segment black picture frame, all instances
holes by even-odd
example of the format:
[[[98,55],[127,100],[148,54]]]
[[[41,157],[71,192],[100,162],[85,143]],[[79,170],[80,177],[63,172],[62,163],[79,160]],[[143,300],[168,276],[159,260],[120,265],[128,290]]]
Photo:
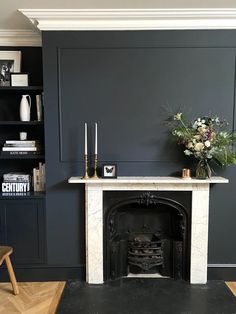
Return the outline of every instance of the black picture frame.
[[[117,164],[113,164],[113,163],[111,164],[103,164],[102,167],[102,178],[107,179],[113,179],[117,178]]]
[[[23,72],[17,72],[13,73],[10,73],[10,86],[15,87],[25,87],[29,86],[29,73]]]

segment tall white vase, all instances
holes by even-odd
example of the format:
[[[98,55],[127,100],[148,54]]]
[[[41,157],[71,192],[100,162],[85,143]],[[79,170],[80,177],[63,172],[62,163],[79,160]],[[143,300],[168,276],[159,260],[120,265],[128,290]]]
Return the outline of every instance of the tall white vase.
[[[20,120],[23,121],[30,121],[31,104],[31,99],[30,95],[22,95],[22,98],[20,104]],[[29,99],[29,101],[27,100]],[[28,99],[27,98],[28,96]]]

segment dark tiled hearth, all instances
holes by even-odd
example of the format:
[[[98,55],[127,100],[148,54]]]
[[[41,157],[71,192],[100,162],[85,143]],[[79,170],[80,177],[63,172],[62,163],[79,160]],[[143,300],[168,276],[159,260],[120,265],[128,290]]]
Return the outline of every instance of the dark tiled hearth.
[[[183,281],[177,281],[170,279],[123,279],[123,280],[97,286],[75,281],[68,282],[58,309],[58,314],[153,314],[232,314],[236,314],[236,299],[232,294],[223,281],[211,281],[206,285],[192,285]]]

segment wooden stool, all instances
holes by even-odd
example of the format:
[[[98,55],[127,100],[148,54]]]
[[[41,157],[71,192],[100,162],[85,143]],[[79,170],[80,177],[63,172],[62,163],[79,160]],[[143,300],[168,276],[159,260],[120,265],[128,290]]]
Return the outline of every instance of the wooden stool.
[[[19,291],[15,276],[14,271],[12,266],[11,261],[9,256],[12,254],[13,250],[11,247],[5,246],[0,246],[0,266],[1,266],[4,260],[5,260],[9,275],[13,290],[15,295],[19,294]]]

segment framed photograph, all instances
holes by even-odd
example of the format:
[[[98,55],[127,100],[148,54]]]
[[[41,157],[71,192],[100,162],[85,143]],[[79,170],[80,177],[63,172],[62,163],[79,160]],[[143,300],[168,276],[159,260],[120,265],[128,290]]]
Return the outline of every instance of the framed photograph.
[[[0,51],[0,86],[10,86],[10,73],[15,72],[20,72],[21,70],[21,51]]]
[[[117,165],[115,164],[103,164],[102,167],[102,178],[106,178],[110,179],[113,178],[117,178]]]
[[[27,73],[10,73],[10,86],[16,86],[20,87],[25,86],[29,86],[29,74]]]

